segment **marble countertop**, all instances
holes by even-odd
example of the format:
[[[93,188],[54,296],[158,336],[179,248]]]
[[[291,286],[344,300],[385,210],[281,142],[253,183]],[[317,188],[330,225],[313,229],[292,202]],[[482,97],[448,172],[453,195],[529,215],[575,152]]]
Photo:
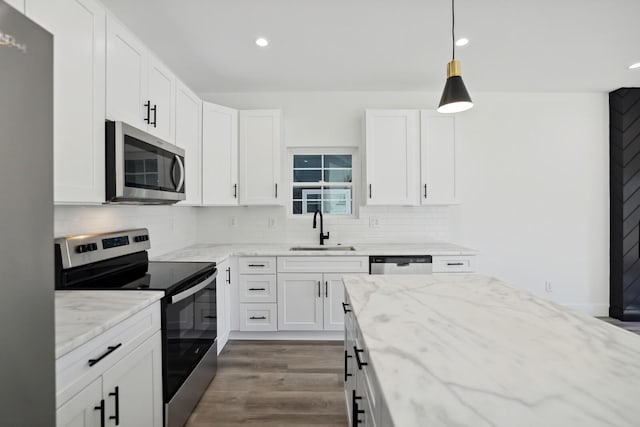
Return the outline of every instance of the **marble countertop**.
[[[602,321],[573,311],[492,278],[474,274],[438,274],[415,276],[384,276],[350,275],[343,277],[353,310],[369,351],[369,362],[374,370],[395,426],[552,427],[637,426],[640,419],[640,337]]]
[[[382,255],[474,255],[478,253],[474,250],[444,242],[427,242],[418,244],[414,243],[408,244],[399,243],[377,244],[344,244],[344,246],[353,246],[356,251],[324,251],[320,250],[298,251],[291,251],[290,247],[301,246],[315,246],[300,244],[236,244],[232,245],[226,244],[197,244],[168,253],[154,258],[153,261],[175,261],[214,262],[219,263],[231,256],[359,256]],[[335,246],[328,242],[325,246]]]
[[[91,339],[160,299],[164,296],[164,292],[146,291],[94,291],[55,291],[55,340],[56,348],[55,355],[57,359],[85,343]]]

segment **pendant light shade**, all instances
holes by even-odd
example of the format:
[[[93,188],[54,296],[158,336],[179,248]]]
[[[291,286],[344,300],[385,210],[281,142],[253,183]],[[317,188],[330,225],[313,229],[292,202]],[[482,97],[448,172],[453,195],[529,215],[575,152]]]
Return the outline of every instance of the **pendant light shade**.
[[[461,76],[461,69],[460,62],[455,59],[455,15],[454,0],[452,0],[452,38],[453,50],[452,59],[447,66],[447,78],[441,99],[437,111],[441,113],[453,113],[465,111],[473,107],[473,103],[471,99]]]

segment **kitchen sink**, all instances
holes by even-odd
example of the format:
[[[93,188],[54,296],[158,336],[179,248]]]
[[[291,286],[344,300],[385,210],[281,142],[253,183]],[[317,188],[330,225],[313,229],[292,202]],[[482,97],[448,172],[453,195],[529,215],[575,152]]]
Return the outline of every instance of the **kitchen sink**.
[[[311,246],[309,247],[299,246],[297,247],[292,247],[288,250],[293,251],[356,251],[355,247],[351,246]]]

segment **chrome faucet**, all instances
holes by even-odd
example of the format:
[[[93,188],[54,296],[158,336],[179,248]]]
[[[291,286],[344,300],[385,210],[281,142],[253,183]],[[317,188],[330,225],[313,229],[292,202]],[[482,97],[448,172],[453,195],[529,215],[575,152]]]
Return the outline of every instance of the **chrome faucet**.
[[[317,226],[316,220],[318,213],[320,216],[320,245],[324,245],[324,240],[328,240],[329,238],[329,232],[325,233],[324,235],[323,228],[323,216],[322,212],[318,209],[317,209],[314,214],[313,221],[313,228],[315,229]]]

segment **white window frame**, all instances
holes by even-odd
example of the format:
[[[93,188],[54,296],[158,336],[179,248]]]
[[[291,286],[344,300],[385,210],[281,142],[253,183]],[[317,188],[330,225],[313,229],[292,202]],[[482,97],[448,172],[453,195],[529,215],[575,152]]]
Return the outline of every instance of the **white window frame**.
[[[353,218],[358,218],[360,202],[360,159],[358,155],[358,149],[355,147],[290,147],[288,150],[288,160],[286,164],[286,174],[288,183],[287,204],[288,218],[308,220],[310,214],[293,214],[293,190],[294,186],[293,177],[293,163],[294,155],[352,155],[352,180],[351,184],[352,190],[352,207],[351,214],[323,214],[325,218],[342,218],[346,219]],[[324,183],[311,183],[304,183],[310,186],[317,185],[324,185]],[[341,183],[331,183],[339,185]]]

